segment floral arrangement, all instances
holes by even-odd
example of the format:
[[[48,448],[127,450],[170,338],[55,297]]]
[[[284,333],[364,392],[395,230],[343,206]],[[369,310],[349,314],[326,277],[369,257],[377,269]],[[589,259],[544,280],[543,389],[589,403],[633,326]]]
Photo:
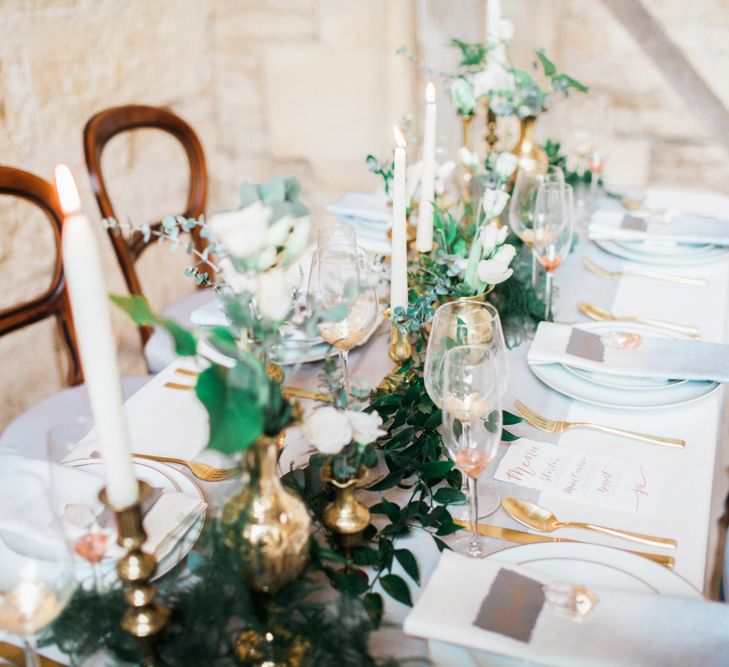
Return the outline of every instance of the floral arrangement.
[[[507,48],[512,35],[508,22],[503,22],[506,26],[492,43],[468,43],[454,38],[450,44],[459,49],[461,56],[457,71],[452,77],[450,88],[451,99],[458,114],[462,116],[473,116],[480,101],[485,100],[493,113],[502,116],[514,115],[523,118],[538,115],[548,107],[552,94],[557,93],[567,96],[571,89],[586,93],[588,88],[569,75],[558,71],[556,66],[541,49],[534,52],[537,58],[532,65],[532,72],[512,66],[507,57]]]

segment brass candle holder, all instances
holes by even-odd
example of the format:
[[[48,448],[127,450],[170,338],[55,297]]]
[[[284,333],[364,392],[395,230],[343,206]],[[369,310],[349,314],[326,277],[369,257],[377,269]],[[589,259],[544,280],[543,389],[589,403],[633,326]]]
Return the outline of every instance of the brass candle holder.
[[[412,357],[412,347],[407,333],[403,333],[396,324],[392,321],[390,332],[390,341],[388,347],[388,356],[398,365],[389,375],[385,376],[378,386],[385,391],[393,391],[404,378],[397,374],[396,370]],[[393,315],[391,309],[387,308],[384,313],[385,317],[392,319]]]
[[[150,667],[160,664],[155,649],[155,639],[164,628],[169,618],[169,610],[155,602],[157,587],[150,582],[157,569],[157,562],[154,556],[141,549],[147,537],[143,527],[141,503],[152,492],[152,488],[145,482],[139,481],[138,501],[128,507],[121,509],[110,507],[105,488],[100,492],[99,499],[115,513],[118,533],[117,543],[127,552],[117,563],[116,570],[120,579],[125,585],[125,599],[130,607],[125,613],[121,622],[122,629],[139,643],[143,651],[145,667]]]

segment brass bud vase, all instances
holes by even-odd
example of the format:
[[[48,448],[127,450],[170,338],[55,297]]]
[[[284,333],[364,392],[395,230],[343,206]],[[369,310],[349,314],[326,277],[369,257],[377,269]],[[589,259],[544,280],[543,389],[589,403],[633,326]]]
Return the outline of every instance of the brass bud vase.
[[[304,503],[294,494],[282,485],[276,473],[279,437],[262,436],[245,453],[244,489],[228,500],[223,508],[221,526],[225,543],[236,555],[241,574],[253,589],[260,592],[273,593],[299,576],[308,559],[311,524],[309,513]]]
[[[520,119],[520,135],[517,144],[511,151],[518,159],[517,169],[512,177],[515,181],[517,171],[523,169],[529,171],[543,171],[547,169],[548,159],[546,153],[537,143],[535,134],[537,116],[528,116]]]
[[[369,509],[359,502],[355,495],[356,488],[364,479],[366,475],[366,468],[361,466],[356,477],[344,482],[340,482],[333,478],[331,465],[327,464],[322,470],[321,475],[323,481],[330,483],[335,490],[335,500],[325,507],[323,514],[323,525],[332,533],[343,548],[350,549],[358,544],[365,528],[369,525],[370,519]]]

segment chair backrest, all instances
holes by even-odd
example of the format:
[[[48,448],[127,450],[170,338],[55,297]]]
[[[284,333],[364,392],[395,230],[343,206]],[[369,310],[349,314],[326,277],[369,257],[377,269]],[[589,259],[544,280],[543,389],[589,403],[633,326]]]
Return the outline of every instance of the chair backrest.
[[[149,128],[164,131],[178,139],[186,152],[190,169],[190,184],[184,216],[196,218],[204,213],[207,193],[207,178],[205,158],[202,146],[195,132],[183,119],[165,108],[137,105],[125,105],[104,110],[93,116],[84,127],[84,146],[85,158],[93,190],[103,217],[118,219],[114,211],[102,171],[101,161],[102,153],[106,145],[114,136],[130,130]],[[140,233],[129,240],[109,229],[109,235],[128,288],[131,294],[144,295],[134,266],[136,261],[147,246],[154,242],[153,237],[146,241]],[[206,246],[206,240],[199,235],[199,228],[195,227],[192,234],[194,246],[201,253]],[[143,343],[147,340],[151,332],[148,327],[140,327]],[[160,220],[151,226],[158,230],[161,225]]]
[[[63,269],[61,246],[61,236],[63,213],[54,186],[49,182],[33,174],[12,167],[0,165],[0,193],[17,197],[28,201],[41,208],[51,223],[56,247],[56,257],[51,284],[45,292],[30,301],[0,311],[0,336],[4,335],[35,323],[52,316],[56,318],[63,345],[68,357],[68,384],[75,385],[83,382],[83,375]]]

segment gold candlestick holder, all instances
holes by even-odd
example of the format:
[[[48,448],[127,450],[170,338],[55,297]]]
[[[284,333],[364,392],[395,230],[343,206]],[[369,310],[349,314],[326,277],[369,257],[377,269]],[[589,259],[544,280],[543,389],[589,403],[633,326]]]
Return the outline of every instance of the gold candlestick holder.
[[[386,391],[393,391],[402,380],[403,376],[397,374],[397,370],[405,364],[412,356],[412,347],[407,333],[403,333],[396,324],[392,321],[390,333],[390,341],[388,347],[388,356],[398,365],[389,375],[385,376],[379,385],[380,388]],[[384,312],[385,317],[392,319],[392,311],[388,308]]]
[[[145,667],[152,667],[160,664],[155,649],[155,639],[164,628],[169,618],[169,610],[155,602],[157,587],[150,582],[157,569],[157,561],[153,555],[141,549],[147,537],[143,527],[141,503],[152,492],[152,488],[145,482],[139,481],[138,501],[128,507],[121,509],[110,507],[105,488],[100,492],[99,499],[115,513],[118,533],[117,542],[127,553],[118,560],[116,568],[119,578],[125,585],[125,599],[130,607],[125,613],[121,622],[122,629],[136,640],[143,650]]]

